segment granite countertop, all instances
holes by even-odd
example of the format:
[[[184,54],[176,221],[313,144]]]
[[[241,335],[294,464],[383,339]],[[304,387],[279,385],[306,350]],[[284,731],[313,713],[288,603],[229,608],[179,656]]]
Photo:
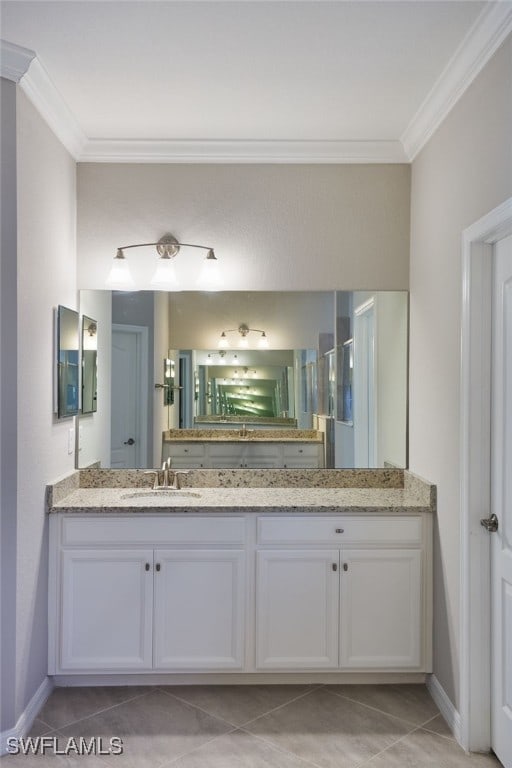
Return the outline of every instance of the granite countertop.
[[[63,498],[50,506],[49,511],[55,513],[138,513],[143,512],[182,513],[186,512],[201,513],[238,513],[253,512],[284,513],[288,512],[314,514],[333,513],[356,513],[403,514],[431,512],[432,508],[423,495],[408,489],[368,488],[221,488],[184,488],[179,492],[166,491],[153,491],[149,489],[127,487],[123,488],[80,488],[73,490]]]
[[[228,429],[197,429],[190,429],[170,430],[163,433],[163,442],[213,442],[217,443],[224,442],[234,443],[263,442],[281,443],[285,442],[319,444],[323,444],[323,433],[313,430],[282,429],[278,430],[267,430],[247,429],[248,434],[242,438],[238,430]]]

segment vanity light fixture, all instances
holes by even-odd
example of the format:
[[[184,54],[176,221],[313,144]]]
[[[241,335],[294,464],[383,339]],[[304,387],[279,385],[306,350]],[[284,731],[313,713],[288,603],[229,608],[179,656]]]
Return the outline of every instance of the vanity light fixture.
[[[241,324],[237,329],[229,329],[222,331],[218,344],[219,348],[225,348],[229,347],[229,341],[226,334],[234,332],[238,332],[240,335],[238,346],[245,349],[249,348],[249,343],[248,334],[251,332],[261,333],[258,343],[258,348],[265,349],[269,347],[268,337],[266,335],[265,331],[261,329],[250,328],[245,324]]]
[[[212,247],[187,243],[180,243],[172,234],[166,234],[157,242],[128,245],[118,248],[111,270],[107,278],[106,282],[109,287],[122,290],[134,290],[135,283],[129,269],[124,251],[128,249],[154,246],[159,256],[156,268],[150,283],[157,289],[166,290],[181,290],[174,264],[174,259],[182,248],[197,248],[208,251],[198,277],[196,287],[202,290],[211,291],[218,290],[221,286],[221,278],[217,259]]]

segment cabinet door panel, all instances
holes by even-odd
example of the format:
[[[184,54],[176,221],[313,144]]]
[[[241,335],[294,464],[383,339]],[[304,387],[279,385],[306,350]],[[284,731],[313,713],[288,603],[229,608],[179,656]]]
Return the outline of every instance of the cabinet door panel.
[[[421,552],[417,550],[374,550],[341,551],[340,663],[342,668],[414,668],[419,666],[421,661]]]
[[[290,551],[270,550],[257,552],[257,668],[264,669],[336,668],[338,663],[338,639],[339,551]]]
[[[244,647],[245,555],[243,551],[229,550],[159,550],[155,554],[155,668],[196,670],[215,669],[242,669]]]
[[[62,608],[61,623],[62,631],[61,670],[89,670],[150,669],[152,665],[152,636],[153,550],[77,550],[62,552]]]

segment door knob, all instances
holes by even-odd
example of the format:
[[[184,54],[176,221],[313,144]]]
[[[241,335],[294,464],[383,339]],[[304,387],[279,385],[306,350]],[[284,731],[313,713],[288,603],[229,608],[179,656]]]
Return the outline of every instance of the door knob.
[[[497,517],[494,513],[488,518],[484,518],[480,520],[481,525],[489,532],[497,532],[499,523]]]
[[[126,442],[125,440],[123,444],[132,446],[135,442],[135,440],[134,439],[130,437]]]

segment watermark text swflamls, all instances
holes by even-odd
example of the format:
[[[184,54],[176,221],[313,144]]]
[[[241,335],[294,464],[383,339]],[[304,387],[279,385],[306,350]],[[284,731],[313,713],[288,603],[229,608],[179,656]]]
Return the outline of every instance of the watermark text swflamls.
[[[31,754],[38,755],[77,755],[81,756],[90,755],[118,755],[123,754],[123,743],[121,738],[115,737],[106,740],[102,737],[93,737],[87,738],[83,737],[63,739],[63,737],[47,736],[21,738],[11,737],[7,739],[7,753],[13,755],[27,755]]]

